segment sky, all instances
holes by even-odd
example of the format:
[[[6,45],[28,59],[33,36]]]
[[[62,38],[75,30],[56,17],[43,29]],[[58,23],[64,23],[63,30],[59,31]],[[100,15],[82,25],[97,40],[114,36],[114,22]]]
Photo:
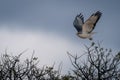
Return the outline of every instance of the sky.
[[[74,0],[0,0],[0,51],[1,55],[6,49],[10,55],[11,54],[16,55],[25,50],[27,50],[23,56],[21,57],[29,58],[32,54],[33,51],[35,51],[34,55],[38,57],[41,65],[51,65],[55,64],[58,65],[62,62],[63,66],[63,71],[66,70],[66,71],[70,69],[70,61],[67,55],[67,51],[74,55],[76,54],[81,55],[84,51],[85,49],[84,44],[89,45],[90,41],[86,39],[80,39],[80,38],[76,36],[76,31],[77,32],[73,26],[73,22],[77,14],[82,13],[84,16],[85,20],[93,13],[97,11],[101,11],[102,12],[102,16],[98,23],[97,24],[94,30],[94,32],[98,32],[94,35],[93,34],[93,39],[95,42],[102,41],[103,46],[108,47],[106,48],[111,48],[114,50],[119,51],[120,49],[120,40],[119,33],[120,28],[119,24],[120,14],[120,5],[119,7],[120,1],[118,0],[108,0],[110,1],[104,0]]]

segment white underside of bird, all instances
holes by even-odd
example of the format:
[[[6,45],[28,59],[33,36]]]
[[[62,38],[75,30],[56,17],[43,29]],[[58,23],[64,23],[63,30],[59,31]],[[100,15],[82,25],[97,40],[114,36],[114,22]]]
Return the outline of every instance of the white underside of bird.
[[[96,32],[87,33],[85,32],[79,33],[78,31],[77,36],[84,39],[88,38],[88,39],[92,40],[92,35],[96,33]]]

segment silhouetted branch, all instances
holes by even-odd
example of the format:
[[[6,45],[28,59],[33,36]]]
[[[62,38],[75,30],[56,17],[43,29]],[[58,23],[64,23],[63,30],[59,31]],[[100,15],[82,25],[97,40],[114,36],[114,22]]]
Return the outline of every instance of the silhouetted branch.
[[[81,64],[79,62],[80,60],[81,59],[76,56],[71,55],[68,51],[68,54],[69,58],[71,62],[71,63],[75,69],[73,71],[76,76],[83,80],[83,79],[88,80],[109,80],[120,79],[120,77],[117,76],[120,75],[120,58],[118,56],[119,52],[118,54],[113,56],[112,50],[110,49],[106,49],[102,47],[101,47],[100,43],[97,44],[95,43],[93,41],[89,47],[85,45],[86,49],[86,53],[83,54],[86,55],[86,62],[85,62]]]

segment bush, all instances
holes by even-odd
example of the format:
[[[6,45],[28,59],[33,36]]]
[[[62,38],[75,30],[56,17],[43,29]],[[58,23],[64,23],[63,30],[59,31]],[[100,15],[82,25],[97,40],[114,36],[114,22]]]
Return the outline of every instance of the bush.
[[[23,53],[19,54],[21,55],[15,56],[11,56],[7,54],[2,55],[0,63],[0,80],[59,80],[60,76],[59,72],[57,70],[53,70],[53,67],[55,66],[50,67],[46,66],[42,68],[37,67],[38,61],[36,57],[32,56],[31,59],[26,59],[23,64],[22,62],[21,64],[20,57]]]
[[[100,43],[96,44],[97,43],[92,42],[91,46],[87,47],[89,46],[85,46],[86,48],[86,52],[82,55],[86,55],[86,60],[85,58],[84,62],[80,62],[82,61],[80,60],[82,56],[78,57],[79,56],[74,56],[72,55],[68,52],[69,57],[72,64],[74,68],[73,70],[75,77],[76,75],[77,80],[120,80],[120,53],[119,53],[115,55],[115,53],[113,56],[113,53],[111,49],[106,49],[100,46]]]
[[[97,44],[93,42],[88,48],[88,46],[84,46],[86,47],[86,52],[82,55],[80,57],[76,55],[76,56],[71,55],[68,51],[68,54],[69,58],[74,69],[67,74],[66,75],[62,75],[60,72],[60,70],[56,70],[54,69],[54,65],[50,67],[48,66],[44,66],[41,68],[40,68],[36,65],[39,63],[38,58],[33,56],[29,59],[24,60],[26,61],[21,62],[20,58],[21,56],[24,52],[20,54],[17,56],[11,56],[6,53],[6,54],[1,55],[0,64],[0,80],[120,80],[120,51],[118,54],[114,54],[113,56],[113,53],[111,49],[106,49],[100,46],[100,43]],[[86,59],[81,61],[80,58],[81,60],[84,54]]]

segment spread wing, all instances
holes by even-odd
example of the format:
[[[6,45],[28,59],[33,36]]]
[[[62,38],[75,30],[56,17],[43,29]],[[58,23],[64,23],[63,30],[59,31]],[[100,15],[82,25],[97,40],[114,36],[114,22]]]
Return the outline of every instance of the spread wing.
[[[102,14],[100,11],[96,11],[98,12],[92,14],[85,22],[83,26],[83,32],[87,32],[88,33],[92,32],[96,25],[96,24],[100,18]]]
[[[73,24],[76,29],[78,32],[82,32],[82,27],[84,23],[84,19],[82,14],[80,12],[80,14],[76,16],[74,21]]]

